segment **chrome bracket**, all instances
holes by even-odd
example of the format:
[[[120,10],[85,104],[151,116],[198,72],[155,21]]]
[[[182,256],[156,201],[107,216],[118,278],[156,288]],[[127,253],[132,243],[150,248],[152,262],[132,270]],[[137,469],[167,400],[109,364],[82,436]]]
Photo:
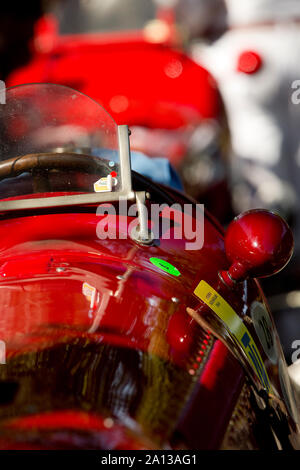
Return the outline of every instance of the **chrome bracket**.
[[[138,220],[139,222],[137,226],[131,231],[130,236],[134,241],[140,244],[145,245],[149,245],[153,243],[154,239],[154,235],[151,230],[148,226],[148,211],[146,205],[146,192],[142,191],[134,192],[136,201],[138,216]]]

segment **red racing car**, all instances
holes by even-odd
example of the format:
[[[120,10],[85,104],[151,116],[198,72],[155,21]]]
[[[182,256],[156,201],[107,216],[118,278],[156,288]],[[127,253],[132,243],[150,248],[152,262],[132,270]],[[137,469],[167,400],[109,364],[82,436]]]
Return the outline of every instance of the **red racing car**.
[[[0,277],[0,333],[2,357],[0,368],[0,449],[287,449],[299,447],[298,413],[286,365],[273,320],[256,277],[271,275],[284,267],[292,254],[293,240],[289,227],[278,216],[262,210],[245,213],[231,223],[225,236],[215,219],[187,197],[170,187],[159,185],[131,170],[128,126],[118,125],[100,105],[83,94],[64,86],[35,84],[7,89],[5,105],[0,107],[0,240],[1,254]]]

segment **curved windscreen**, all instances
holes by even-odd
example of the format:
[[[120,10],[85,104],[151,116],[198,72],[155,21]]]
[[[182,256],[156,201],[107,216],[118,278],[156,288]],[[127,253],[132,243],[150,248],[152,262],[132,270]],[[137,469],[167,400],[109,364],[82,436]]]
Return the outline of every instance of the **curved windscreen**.
[[[32,84],[14,87],[6,90],[6,96],[2,96],[0,108],[0,199],[14,198],[27,195],[38,194],[42,197],[75,193],[115,192],[121,187],[119,170],[118,126],[109,114],[97,103],[85,95],[65,86],[50,84]]]

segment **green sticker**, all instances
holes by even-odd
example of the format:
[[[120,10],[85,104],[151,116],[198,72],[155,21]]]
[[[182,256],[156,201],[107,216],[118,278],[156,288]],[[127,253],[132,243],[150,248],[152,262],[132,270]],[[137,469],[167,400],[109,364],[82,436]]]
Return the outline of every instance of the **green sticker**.
[[[166,261],[162,259],[153,257],[151,259],[150,257],[150,262],[157,267],[163,271],[168,273],[172,275],[177,277],[181,275],[180,271],[174,266]]]

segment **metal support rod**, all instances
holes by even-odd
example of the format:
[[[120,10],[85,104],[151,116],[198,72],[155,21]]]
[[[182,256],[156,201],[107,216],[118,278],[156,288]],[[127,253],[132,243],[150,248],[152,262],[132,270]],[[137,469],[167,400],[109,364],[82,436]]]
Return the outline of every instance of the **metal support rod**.
[[[146,198],[145,192],[136,192],[136,201],[138,214],[139,224],[139,236],[140,240],[147,240],[149,239],[148,218],[148,213],[147,208],[145,204]]]

